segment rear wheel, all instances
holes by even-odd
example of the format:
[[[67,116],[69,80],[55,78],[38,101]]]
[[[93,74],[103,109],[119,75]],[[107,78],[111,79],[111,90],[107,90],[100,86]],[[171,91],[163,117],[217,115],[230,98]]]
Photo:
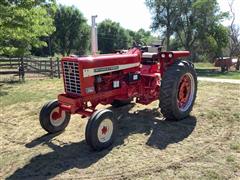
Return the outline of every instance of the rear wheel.
[[[91,116],[87,124],[85,134],[86,141],[88,145],[89,145],[95,150],[99,151],[108,147],[112,144],[116,136],[117,128],[117,124],[116,120],[113,115],[113,112],[109,110],[98,110]]]
[[[161,83],[160,94],[160,106],[162,114],[168,119],[177,120],[183,119],[189,115],[192,109],[193,105],[195,101],[197,90],[197,78],[196,73],[193,66],[190,62],[184,61],[178,61],[170,67],[167,70],[163,76]]]
[[[57,100],[55,100],[47,103],[43,106],[40,112],[39,119],[41,126],[43,129],[50,133],[56,133],[64,130],[67,126],[70,120],[70,113],[67,112],[62,110],[60,113],[59,108],[59,104]]]

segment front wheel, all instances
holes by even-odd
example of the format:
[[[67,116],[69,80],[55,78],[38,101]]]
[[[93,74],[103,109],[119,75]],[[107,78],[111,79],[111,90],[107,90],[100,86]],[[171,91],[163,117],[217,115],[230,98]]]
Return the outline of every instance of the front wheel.
[[[112,144],[116,136],[117,128],[117,123],[112,111],[108,110],[98,110],[91,116],[87,124],[85,134],[86,141],[88,145],[95,150],[99,151],[108,147]]]
[[[189,116],[196,98],[197,88],[197,78],[195,70],[193,66],[190,62],[184,61],[178,61],[170,67],[167,70],[163,76],[161,83],[160,94],[160,105],[161,111],[164,117],[168,119],[175,120],[179,120]]]
[[[61,112],[59,108],[59,104],[57,100],[55,100],[47,103],[43,106],[40,112],[39,119],[41,127],[45,130],[50,133],[56,133],[64,130],[67,126],[70,120],[70,113],[62,110]]]

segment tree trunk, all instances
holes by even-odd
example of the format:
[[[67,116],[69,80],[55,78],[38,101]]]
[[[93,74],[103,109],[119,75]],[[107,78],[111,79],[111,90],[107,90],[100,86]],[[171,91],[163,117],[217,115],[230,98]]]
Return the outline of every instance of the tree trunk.
[[[166,36],[166,50],[169,51],[170,49],[170,36],[168,31],[167,29]]]

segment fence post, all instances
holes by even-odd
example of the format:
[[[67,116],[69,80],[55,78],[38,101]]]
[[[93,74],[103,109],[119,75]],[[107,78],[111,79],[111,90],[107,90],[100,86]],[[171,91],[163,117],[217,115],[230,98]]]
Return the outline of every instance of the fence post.
[[[44,66],[45,64],[45,74],[47,71],[47,62],[46,60]]]
[[[39,70],[41,73],[42,69],[42,62],[43,61],[39,60]]]
[[[9,57],[10,65],[11,69],[12,67],[12,61],[11,57]]]
[[[22,56],[20,60],[19,71],[19,80],[22,79],[22,81],[25,81],[25,77],[23,76],[25,76],[25,72],[24,65],[23,57]]]
[[[53,65],[52,56],[50,59],[50,77],[53,78]]]
[[[58,77],[60,80],[60,68],[59,57],[57,57],[57,69]]]

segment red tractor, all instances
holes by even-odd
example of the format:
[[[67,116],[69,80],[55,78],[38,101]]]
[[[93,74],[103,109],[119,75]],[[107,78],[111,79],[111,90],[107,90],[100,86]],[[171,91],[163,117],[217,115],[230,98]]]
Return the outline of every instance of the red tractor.
[[[159,106],[164,117],[168,119],[180,120],[188,116],[192,109],[196,97],[197,87],[197,76],[193,65],[191,62],[179,60],[190,55],[190,51],[176,51],[162,52],[158,49],[155,53],[145,52],[137,48],[134,48],[123,54],[116,54],[100,55],[85,57],[64,57],[61,62],[63,74],[65,93],[58,95],[58,99],[47,103],[42,107],[40,114],[40,123],[43,129],[50,133],[56,133],[65,129],[70,120],[71,114],[79,114],[85,117],[90,117],[87,124],[85,132],[86,142],[95,150],[101,150],[110,146],[113,142],[117,134],[117,122],[112,111],[107,109],[103,110],[96,110],[96,107],[99,103],[105,105],[110,104],[114,107],[122,106],[127,104],[134,100],[137,103],[146,105],[156,100],[160,100]]]

